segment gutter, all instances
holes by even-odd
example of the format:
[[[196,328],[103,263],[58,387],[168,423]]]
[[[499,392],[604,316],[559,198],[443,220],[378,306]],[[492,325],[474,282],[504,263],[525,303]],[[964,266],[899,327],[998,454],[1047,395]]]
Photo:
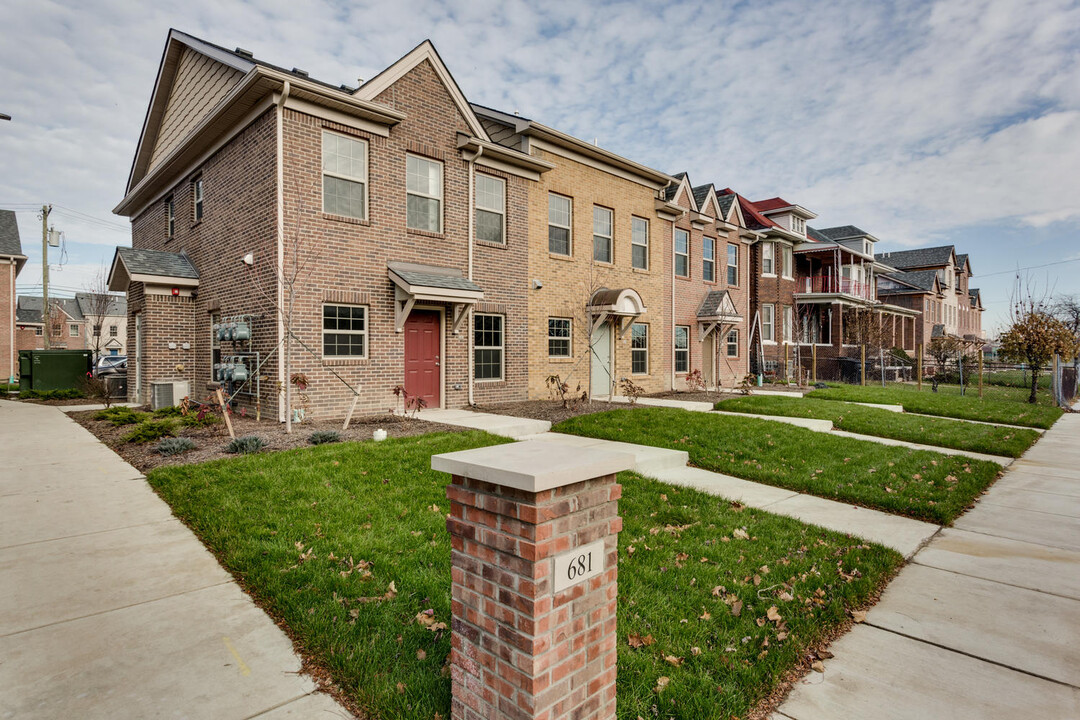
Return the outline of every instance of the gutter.
[[[473,282],[474,266],[474,236],[475,210],[474,206],[475,162],[484,152],[484,146],[478,143],[475,152],[468,160],[469,168],[469,196],[467,203],[469,216],[468,225],[468,272],[467,279]],[[474,396],[474,332],[474,305],[469,306],[469,326],[467,330],[468,374],[468,402],[470,406],[475,405]],[[509,189],[509,182],[505,185]],[[506,329],[504,320],[504,334]]]

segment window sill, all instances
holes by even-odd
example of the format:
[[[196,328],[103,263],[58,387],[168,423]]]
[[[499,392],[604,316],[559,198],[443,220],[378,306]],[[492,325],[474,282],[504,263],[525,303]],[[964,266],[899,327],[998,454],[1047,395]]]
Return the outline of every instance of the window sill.
[[[496,379],[474,379],[474,383],[478,385],[489,385],[505,384],[505,378],[498,378]]]
[[[761,276],[763,278],[772,278],[774,279],[778,276],[774,273],[762,273]]]
[[[688,281],[692,280],[690,276],[686,276],[674,275],[675,279]]]
[[[554,253],[549,251],[548,255],[550,259],[565,261],[573,261],[572,255],[566,254]]]
[[[651,271],[647,268],[643,269],[641,268],[631,267],[632,272],[640,274],[651,274]]]
[[[445,239],[446,236],[444,232],[434,232],[418,229],[406,228],[406,233],[408,234],[441,239]]]
[[[604,267],[609,268],[614,268],[615,266],[614,262],[597,260],[594,258],[592,262],[594,266]]]
[[[576,360],[572,357],[550,357],[549,355],[548,362],[554,364],[563,364],[572,363]]]
[[[507,243],[503,242],[501,243],[478,239],[473,240],[477,246],[488,247],[496,249],[505,250],[508,248]]]
[[[360,366],[365,366],[369,364],[369,359],[365,357],[366,358],[324,358],[322,362],[324,367]]]
[[[370,226],[370,220],[366,219],[356,218],[323,212],[321,215],[322,218],[329,221],[366,226]]]
[[[794,281],[795,279],[793,276],[783,275],[780,277],[785,280]]]
[[[203,220],[201,218],[200,220],[193,222],[190,226],[191,229],[194,229],[198,227],[202,224]]]
[[[773,340],[763,340],[761,341],[762,345],[776,346],[777,342]]]

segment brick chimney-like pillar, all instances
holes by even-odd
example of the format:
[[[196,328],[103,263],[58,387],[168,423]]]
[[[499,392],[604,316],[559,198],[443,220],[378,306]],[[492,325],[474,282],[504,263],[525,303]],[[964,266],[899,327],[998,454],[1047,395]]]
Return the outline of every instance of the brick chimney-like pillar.
[[[617,535],[623,525],[616,504],[622,493],[614,474],[633,465],[630,455],[540,441],[530,441],[433,456],[432,468],[452,474],[452,483],[446,488],[452,511],[447,523],[452,542],[452,720],[614,720],[615,714],[617,570]]]

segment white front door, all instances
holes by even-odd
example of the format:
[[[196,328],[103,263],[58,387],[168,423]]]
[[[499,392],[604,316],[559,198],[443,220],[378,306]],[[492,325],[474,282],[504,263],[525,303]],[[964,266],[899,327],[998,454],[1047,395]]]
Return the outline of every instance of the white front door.
[[[142,334],[142,315],[140,313],[135,315],[135,361],[134,365],[135,371],[135,402],[142,403],[142,351],[143,347]]]
[[[612,342],[612,325],[605,321],[592,335],[590,344],[591,360],[591,379],[590,394],[594,397],[609,397],[612,393],[613,381],[611,368]]]

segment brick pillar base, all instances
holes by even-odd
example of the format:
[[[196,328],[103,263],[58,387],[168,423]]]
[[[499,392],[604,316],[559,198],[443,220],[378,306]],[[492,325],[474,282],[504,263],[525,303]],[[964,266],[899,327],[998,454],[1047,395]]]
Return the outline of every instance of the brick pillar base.
[[[535,441],[434,456],[432,466],[453,475],[446,494],[451,501],[451,516],[446,523],[452,539],[452,720],[613,720],[615,714],[617,570],[617,534],[623,525],[616,506],[622,491],[613,474],[630,466],[632,459],[625,455]]]

